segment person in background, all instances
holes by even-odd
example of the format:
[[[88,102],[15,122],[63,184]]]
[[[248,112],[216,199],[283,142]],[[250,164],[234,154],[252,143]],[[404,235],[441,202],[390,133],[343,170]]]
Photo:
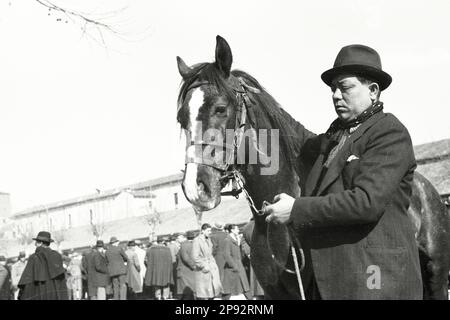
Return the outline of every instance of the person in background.
[[[53,240],[50,233],[46,231],[40,231],[35,239],[36,251],[29,258],[18,285],[19,291],[18,300],[68,300],[68,295],[64,268],[61,254],[53,250],[49,246]]]
[[[222,293],[222,286],[217,265],[212,253],[213,249],[213,245],[210,238],[211,232],[211,227],[207,222],[201,226],[200,234],[193,240],[192,259],[195,264],[195,291],[196,299],[203,300],[208,300],[213,299],[216,297],[220,297]]]
[[[136,239],[138,240],[135,240],[135,245],[136,243],[135,250],[136,254],[137,254],[140,265],[140,269],[141,287],[140,289],[141,293],[137,295],[137,298],[140,299],[143,297],[144,293],[143,287],[146,270],[146,267],[144,262],[146,254],[145,246],[144,245],[141,240]]]
[[[127,273],[126,280],[128,291],[127,298],[130,300],[136,300],[138,294],[142,293],[142,282],[140,274],[140,265],[138,257],[135,251],[136,245],[134,240],[128,242],[128,248],[125,253],[126,253],[128,259],[127,266]]]
[[[85,253],[85,255],[82,260],[82,271],[84,275],[85,273],[87,284],[87,293],[90,300],[96,300],[97,294],[97,289],[94,284],[95,282],[94,278],[95,276],[95,263],[94,258],[97,251],[97,247],[93,246],[89,251]]]
[[[74,251],[71,255],[71,259],[67,269],[67,271],[70,276],[69,280],[71,284],[70,285],[71,291],[72,289],[72,293],[71,295],[73,300],[81,300],[82,296],[82,282],[81,263],[82,263],[81,259],[81,255],[77,252]]]
[[[93,275],[92,280],[93,278],[93,286],[96,290],[96,295],[94,300],[106,300],[106,288],[110,282],[109,273],[104,243],[101,239],[96,242],[96,249],[93,253],[93,260],[94,266]]]
[[[177,238],[181,235],[179,233],[175,233],[170,236],[168,243],[165,245],[170,249],[172,258],[172,262],[173,274],[175,280],[176,278],[176,259],[180,246],[179,242],[177,242]],[[174,280],[174,285],[173,283],[170,287],[170,292],[169,297],[172,298],[174,293],[175,291],[176,293],[176,289],[175,287],[176,283]]]
[[[111,237],[110,241],[110,245],[106,253],[106,257],[108,265],[109,275],[112,281],[113,289],[114,300],[126,300],[127,287],[125,282],[127,270],[126,263],[128,259],[123,248],[119,246],[119,240],[115,237]]]
[[[158,300],[166,300],[169,298],[170,286],[174,282],[173,277],[172,256],[169,248],[163,244],[165,239],[161,236],[157,236],[157,245],[153,245],[148,249],[145,260],[147,268],[145,279],[145,285],[154,288],[154,297]]]
[[[18,261],[12,265],[11,272],[11,276],[13,295],[14,293],[14,299],[17,300],[18,298],[19,291],[18,284],[23,272],[25,269],[27,262],[26,258],[26,254],[24,251],[20,251],[18,258]]]
[[[7,268],[6,263],[6,257],[2,255],[0,255],[0,300],[10,300],[12,295],[11,286],[12,288],[11,279],[11,274],[9,269]]]
[[[216,221],[214,233],[211,234],[210,238],[212,242],[213,246],[213,255],[216,261],[219,270],[220,278],[221,282],[223,282],[225,261],[224,254],[225,239],[228,237],[228,232],[224,228],[224,224]]]
[[[195,237],[195,233],[191,231],[187,231],[186,236],[187,240],[181,241],[180,244],[180,249],[177,256],[176,290],[176,295],[178,299],[183,300],[194,300],[195,280],[195,276],[194,272],[195,268],[195,264],[192,258],[192,249],[193,241],[192,241]]]
[[[228,227],[229,234],[225,240],[224,254],[225,260],[223,283],[223,300],[229,300],[231,296],[236,296],[244,294],[247,299],[251,301],[252,297],[247,276],[244,267],[242,263],[241,246],[239,234],[239,227],[234,224],[230,224]]]

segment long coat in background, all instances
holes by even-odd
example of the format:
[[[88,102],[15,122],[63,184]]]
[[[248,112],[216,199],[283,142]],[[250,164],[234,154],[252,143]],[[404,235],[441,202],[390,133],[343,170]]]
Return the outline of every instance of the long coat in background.
[[[87,276],[88,292],[88,296],[91,297],[95,297],[97,294],[97,289],[95,285],[94,286],[95,279],[94,281],[95,273],[95,263],[94,259],[96,250],[94,249],[92,250],[91,250],[83,256],[82,261],[82,272]]]
[[[126,250],[126,254],[128,258],[127,267],[127,273],[126,282],[129,288],[135,293],[141,293],[142,291],[142,280],[140,274],[140,264],[139,259],[137,254],[132,248]]]
[[[0,265],[0,300],[10,300],[11,298],[11,275],[9,270],[6,266]]]
[[[127,256],[124,251],[122,247],[118,246],[115,246],[111,245],[106,251],[106,257],[108,264],[108,271],[110,276],[112,277],[122,275],[126,275],[127,271],[127,266],[126,268],[125,262],[127,262]]]
[[[195,293],[197,298],[212,298],[218,296],[222,293],[222,286],[219,271],[215,260],[212,254],[213,246],[211,240],[201,234],[193,240],[192,257],[196,267],[195,274]]]
[[[146,267],[144,261],[145,261],[146,251],[137,246],[135,248],[136,255],[137,254],[140,265],[140,267],[141,283],[143,284],[146,272]]]
[[[102,287],[106,288],[110,283],[109,271],[105,254],[101,253],[97,250],[96,250],[94,254],[94,275],[93,280],[95,288]]]
[[[35,253],[30,256],[26,267],[18,284],[20,290],[19,295],[19,300],[68,300],[68,293],[65,276],[65,270],[63,266],[62,256],[57,252],[47,247],[40,246],[42,247],[37,247]]]
[[[163,245],[152,245],[147,251],[145,261],[147,268],[144,284],[147,286],[158,286],[165,287],[174,284],[173,274],[173,270],[172,257],[171,252],[169,248]]]
[[[251,264],[252,263],[249,263],[249,267],[250,269],[248,274],[249,274],[250,291],[253,296],[264,296],[264,291],[256,277],[255,273]],[[241,243],[242,253],[242,254],[246,256],[249,261],[251,261],[250,248],[249,244],[247,242],[243,236]]]
[[[195,276],[194,271],[196,267],[194,262],[192,258],[192,250],[193,244],[192,240],[187,240],[182,243],[177,257],[177,285],[176,287],[178,296],[179,295],[191,296],[192,298],[195,291]]]
[[[211,234],[210,238],[213,245],[213,255],[216,261],[217,267],[218,267],[221,281],[223,281],[224,271],[225,260],[224,255],[225,240],[229,233],[222,230],[218,230],[218,231],[212,234]]]
[[[237,241],[230,235],[225,239],[224,255],[225,261],[224,269],[223,288],[223,294],[239,295],[246,292],[250,290],[250,289],[247,277],[242,261],[241,248]]]

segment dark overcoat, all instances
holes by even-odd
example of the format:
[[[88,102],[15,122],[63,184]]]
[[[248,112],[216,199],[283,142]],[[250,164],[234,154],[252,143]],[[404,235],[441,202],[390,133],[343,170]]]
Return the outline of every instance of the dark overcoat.
[[[230,234],[225,238],[224,255],[225,260],[224,269],[224,275],[222,283],[223,289],[224,294],[238,295],[250,290],[248,280],[245,269],[242,263],[241,247],[240,246],[235,239],[234,240]]]
[[[398,119],[391,114],[379,112],[361,124],[340,149],[326,171],[323,166],[326,155],[323,151],[315,155],[308,154],[308,150],[325,150],[323,144],[328,142],[323,135],[311,139],[304,146],[302,152],[315,161],[306,182],[304,196],[296,199],[291,212],[290,222],[297,231],[307,258],[307,266],[312,267],[320,294],[323,299],[422,299],[422,283],[418,253],[412,224],[407,214],[411,195],[413,175],[416,165],[411,139],[407,130]],[[320,142],[321,146],[313,146]]]
[[[108,271],[110,276],[112,277],[122,275],[126,275],[127,271],[127,267],[126,267],[125,263],[128,259],[123,248],[119,246],[116,246],[110,245],[108,249],[106,251],[106,257],[108,265]]]
[[[180,249],[177,256],[177,285],[176,287],[178,295],[193,295],[195,291],[195,272],[194,274],[195,267],[195,263],[192,258],[192,247],[193,245],[192,240],[188,240],[181,243]]]
[[[163,287],[174,284],[173,273],[172,255],[170,249],[163,245],[153,245],[148,249],[146,254],[145,261],[147,268],[144,283],[147,286],[161,286]]]
[[[94,249],[88,252],[83,256],[82,261],[82,272],[86,275],[88,288],[88,296],[91,297],[95,297],[97,294],[97,289],[95,285],[94,286],[95,279],[94,281],[95,273],[95,263],[94,259],[96,250]]]
[[[210,235],[210,238],[212,242],[213,246],[213,255],[216,261],[217,267],[218,267],[221,281],[223,280],[224,272],[225,259],[224,255],[225,241],[229,233],[222,230],[220,230]]]
[[[65,270],[63,266],[62,256],[57,252],[47,247],[40,246],[42,247],[37,247],[35,253],[30,256],[27,264],[18,285],[19,289],[19,300],[68,300],[68,293],[65,276]]]
[[[95,252],[94,250],[94,271],[93,284],[95,288],[102,287],[106,288],[110,283],[110,279],[108,266],[107,261],[105,254],[100,253],[97,249]]]

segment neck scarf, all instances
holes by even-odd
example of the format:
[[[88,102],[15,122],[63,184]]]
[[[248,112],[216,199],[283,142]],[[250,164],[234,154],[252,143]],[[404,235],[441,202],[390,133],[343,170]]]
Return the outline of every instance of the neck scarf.
[[[355,131],[360,125],[371,117],[375,114],[383,110],[383,102],[379,101],[374,103],[368,108],[353,120],[349,122],[344,122],[338,118],[332,123],[330,127],[327,131],[325,135],[328,138],[329,142],[325,144],[322,148],[321,152],[325,154],[327,158],[324,164],[327,168],[337,153],[344,144],[349,135]]]

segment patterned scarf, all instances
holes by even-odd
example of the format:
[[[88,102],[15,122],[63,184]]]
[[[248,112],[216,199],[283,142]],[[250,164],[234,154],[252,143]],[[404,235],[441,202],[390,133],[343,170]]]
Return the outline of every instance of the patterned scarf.
[[[383,102],[379,101],[373,104],[353,120],[349,122],[344,122],[338,118],[332,123],[330,127],[325,134],[326,138],[328,139],[328,143],[323,144],[322,148],[321,153],[328,156],[324,164],[325,167],[328,167],[335,156],[342,147],[349,136],[364,122],[372,116],[377,113],[383,110]]]

